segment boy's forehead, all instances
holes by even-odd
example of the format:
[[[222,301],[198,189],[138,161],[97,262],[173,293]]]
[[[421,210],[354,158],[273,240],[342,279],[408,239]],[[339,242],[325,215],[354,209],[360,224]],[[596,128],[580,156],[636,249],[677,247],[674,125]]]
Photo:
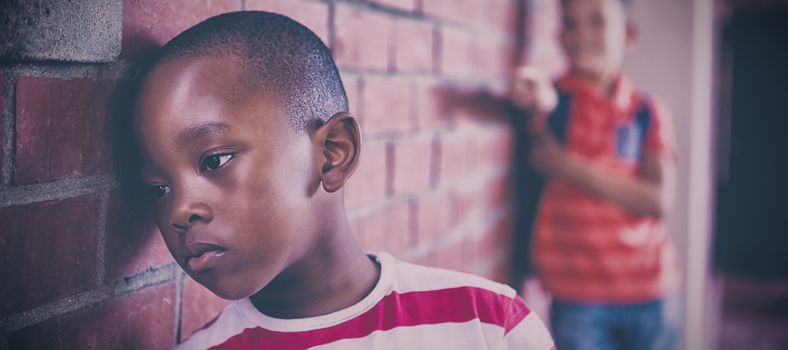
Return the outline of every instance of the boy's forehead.
[[[624,0],[562,0],[562,11],[565,16],[573,13],[578,10],[584,11],[593,10],[603,11],[604,12],[609,10],[620,11],[626,15],[628,6],[624,2]]]
[[[176,139],[184,130],[201,125],[221,124],[234,125],[239,129],[278,122],[265,116],[279,115],[280,107],[275,103],[276,99],[264,89],[251,89],[240,81],[238,65],[235,58],[190,57],[170,60],[157,65],[143,81],[136,107],[135,125],[145,140],[149,137]]]

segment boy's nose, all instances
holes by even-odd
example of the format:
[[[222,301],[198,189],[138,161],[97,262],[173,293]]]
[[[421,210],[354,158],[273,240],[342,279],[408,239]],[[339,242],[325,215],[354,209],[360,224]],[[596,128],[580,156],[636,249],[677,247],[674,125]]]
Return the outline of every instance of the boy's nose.
[[[185,233],[193,225],[200,222],[207,223],[212,220],[212,211],[209,205],[206,203],[176,195],[176,198],[173,204],[172,211],[170,217],[170,225],[176,232]]]
[[[205,221],[202,216],[200,216],[196,214],[192,214],[186,222],[186,223],[177,222],[175,221],[171,222],[171,224],[176,231],[183,233],[185,233],[189,228],[192,224],[198,221]]]

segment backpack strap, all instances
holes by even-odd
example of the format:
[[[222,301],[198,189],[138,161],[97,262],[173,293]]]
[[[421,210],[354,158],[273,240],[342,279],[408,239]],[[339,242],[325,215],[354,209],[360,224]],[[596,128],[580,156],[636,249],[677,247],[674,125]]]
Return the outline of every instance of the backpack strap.
[[[530,137],[518,127],[517,147],[515,151],[515,165],[514,173],[516,193],[514,204],[515,221],[514,236],[512,251],[512,281],[517,289],[519,289],[523,278],[534,273],[530,257],[532,237],[545,182],[545,177],[531,167],[529,162],[530,146]],[[563,144],[567,143],[568,133],[568,125],[572,101],[572,95],[564,92],[559,92],[558,104],[547,120],[548,127],[555,137]]]

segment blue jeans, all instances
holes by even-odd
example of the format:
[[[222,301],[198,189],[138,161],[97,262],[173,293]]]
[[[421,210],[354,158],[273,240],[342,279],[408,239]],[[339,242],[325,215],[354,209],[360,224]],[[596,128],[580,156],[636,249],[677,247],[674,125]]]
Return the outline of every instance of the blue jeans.
[[[677,345],[678,328],[675,319],[677,315],[668,301],[673,299],[661,299],[656,301],[636,304],[607,305],[584,304],[554,299],[551,306],[551,313],[550,317],[556,348],[560,350],[578,350],[583,349],[606,350],[627,350],[631,349],[644,350],[673,350]]]

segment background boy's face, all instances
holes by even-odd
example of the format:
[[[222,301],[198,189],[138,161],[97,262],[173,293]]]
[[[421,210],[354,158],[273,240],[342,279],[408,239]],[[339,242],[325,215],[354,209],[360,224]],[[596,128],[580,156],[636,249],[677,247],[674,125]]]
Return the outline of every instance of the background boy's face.
[[[634,29],[627,22],[623,6],[619,0],[572,0],[566,2],[563,11],[563,29],[561,40],[573,71],[596,79],[618,73],[623,65],[624,52],[626,47],[634,38]]]
[[[311,209],[309,197],[319,183],[314,177],[311,145],[308,133],[294,133],[278,104],[272,102],[272,94],[262,89],[252,89],[238,81],[237,60],[230,58],[185,58],[167,62],[155,68],[145,80],[137,105],[136,126],[144,161],[142,175],[153,196],[156,220],[168,248],[177,262],[189,275],[221,297],[232,299],[248,297],[263,288],[282,271],[303,255],[313,241],[308,235]]]

